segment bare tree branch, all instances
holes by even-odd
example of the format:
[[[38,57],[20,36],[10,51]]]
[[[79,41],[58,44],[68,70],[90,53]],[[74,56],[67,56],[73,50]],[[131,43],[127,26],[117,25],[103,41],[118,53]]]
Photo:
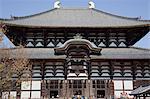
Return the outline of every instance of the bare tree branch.
[[[7,91],[8,91],[12,90],[13,86],[14,88],[18,85],[23,81],[28,80],[31,78],[31,70],[32,66],[31,66],[30,62],[26,56],[26,54],[25,50],[22,46],[18,48],[4,49],[0,49],[0,92]],[[15,82],[15,85],[11,85],[14,84],[11,82]]]

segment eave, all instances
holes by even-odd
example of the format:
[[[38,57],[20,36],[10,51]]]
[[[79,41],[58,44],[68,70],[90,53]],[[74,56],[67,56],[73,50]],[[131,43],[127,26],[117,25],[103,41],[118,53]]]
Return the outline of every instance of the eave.
[[[49,27],[49,29],[54,28],[64,28],[62,29],[69,28],[82,28],[97,29],[107,29],[105,28],[109,29],[107,28],[111,29],[124,28],[124,29],[127,28],[135,28],[144,27],[148,27],[150,30],[150,24],[146,24],[136,25],[120,26],[100,26],[102,27],[96,26],[38,26],[26,25],[14,24],[2,22],[2,24],[7,25],[5,26],[10,26],[11,28],[11,26],[15,27],[28,28],[44,28],[48,29]]]

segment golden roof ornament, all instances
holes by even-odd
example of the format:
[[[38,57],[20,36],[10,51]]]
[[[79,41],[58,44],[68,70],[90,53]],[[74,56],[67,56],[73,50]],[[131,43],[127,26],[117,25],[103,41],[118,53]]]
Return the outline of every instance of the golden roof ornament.
[[[89,0],[89,8],[91,9],[95,8],[95,3],[91,0]]]
[[[60,0],[56,0],[54,4],[54,8],[59,9],[61,7],[61,3]]]
[[[77,33],[75,37],[74,35],[74,39],[82,39],[82,37],[80,33]]]

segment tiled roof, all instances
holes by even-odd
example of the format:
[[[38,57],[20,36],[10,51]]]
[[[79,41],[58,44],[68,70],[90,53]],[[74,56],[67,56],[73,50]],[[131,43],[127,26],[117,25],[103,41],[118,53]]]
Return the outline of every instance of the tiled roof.
[[[150,85],[148,86],[141,86],[131,92],[131,95],[138,95],[143,94],[150,91]]]
[[[150,50],[149,49],[145,49],[133,47],[129,47],[131,48],[106,48],[102,49],[101,53],[103,54],[100,56],[94,56],[91,58],[96,59],[104,59],[102,58],[107,59],[150,59]]]
[[[61,8],[59,9],[53,9],[48,11],[33,15],[29,16],[21,17],[17,17],[13,19],[3,21],[4,23],[12,25],[26,26],[37,27],[95,27],[99,28],[110,27],[126,27],[143,26],[150,26],[150,21],[146,20],[140,20],[137,18],[131,18],[120,16],[115,15],[98,10],[94,9],[69,9]]]
[[[150,59],[150,51],[149,49],[145,49],[139,48],[129,47],[131,48],[102,48],[101,55],[91,55],[91,59]],[[29,59],[64,59],[67,57],[64,55],[54,55],[54,48],[24,48],[24,50],[26,54]],[[15,52],[19,49],[13,48],[15,49],[11,49],[12,53],[17,53]],[[0,52],[1,53],[5,53],[3,52],[7,50],[3,50],[1,51]],[[15,57],[14,55],[11,57]]]

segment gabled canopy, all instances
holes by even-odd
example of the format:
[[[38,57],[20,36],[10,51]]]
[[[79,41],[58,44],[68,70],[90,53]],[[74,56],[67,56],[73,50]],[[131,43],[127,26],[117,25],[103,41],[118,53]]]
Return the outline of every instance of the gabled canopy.
[[[57,48],[53,49],[55,50],[55,54],[63,54],[61,55],[67,54],[70,49],[71,48],[81,51],[77,48],[83,48],[88,50],[89,52],[89,54],[100,54],[101,48],[97,47],[96,45],[85,39],[79,38],[74,38],[76,39],[71,39],[67,41],[61,46]]]
[[[34,27],[83,27],[98,28],[102,28],[115,27],[113,28],[120,27],[133,27],[146,26],[150,26],[150,21],[142,20],[137,19],[139,18],[131,18],[119,16],[108,13],[94,9],[67,9],[61,8],[59,9],[53,9],[48,11],[33,15],[22,17],[14,17],[13,19],[7,20],[3,20],[3,23],[10,25],[17,26]]]

